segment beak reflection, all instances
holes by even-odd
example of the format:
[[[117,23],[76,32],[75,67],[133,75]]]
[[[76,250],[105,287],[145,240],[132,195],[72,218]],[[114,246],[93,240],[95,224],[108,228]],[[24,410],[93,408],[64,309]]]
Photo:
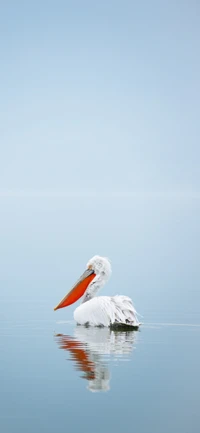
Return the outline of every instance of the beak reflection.
[[[69,359],[73,362],[75,370],[81,372],[81,378],[86,379],[88,383],[87,390],[94,392],[104,392],[110,390],[110,371],[109,366],[115,358],[120,358],[120,361],[130,359],[133,351],[136,338],[137,331],[115,331],[108,328],[97,328],[77,326],[74,331],[74,336],[59,334],[55,335],[55,340],[58,345],[59,349],[66,351],[71,355]]]

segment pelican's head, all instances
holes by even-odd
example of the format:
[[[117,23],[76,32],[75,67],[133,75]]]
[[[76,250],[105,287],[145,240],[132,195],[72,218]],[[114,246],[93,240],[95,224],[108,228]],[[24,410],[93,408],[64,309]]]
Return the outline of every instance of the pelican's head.
[[[97,277],[102,276],[106,280],[110,277],[111,273],[111,266],[110,261],[105,257],[103,257],[96,255],[92,258],[91,258],[87,264],[87,268],[93,270]]]
[[[89,298],[94,295],[99,288],[107,281],[111,274],[111,265],[108,259],[104,257],[98,256],[97,255],[88,261],[87,267],[85,271],[73,287],[54,309],[55,310],[68,306],[77,301],[81,297],[85,294],[89,294]]]

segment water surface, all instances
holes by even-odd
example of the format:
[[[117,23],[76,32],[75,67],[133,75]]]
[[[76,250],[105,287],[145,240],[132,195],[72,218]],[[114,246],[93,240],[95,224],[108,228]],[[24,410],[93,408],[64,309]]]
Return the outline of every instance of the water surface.
[[[46,319],[43,312],[44,305],[37,306],[37,318],[34,318],[36,307],[25,302],[23,307],[16,301],[14,305],[1,301],[0,352],[0,368],[1,378],[0,401],[0,429],[3,433],[34,432],[39,431],[48,433],[69,431],[75,433],[83,431],[101,433],[126,431],[130,433],[134,430],[140,433],[151,432],[198,433],[200,424],[199,401],[200,396],[199,379],[200,351],[199,341],[200,337],[200,323],[157,323],[153,320],[149,323],[144,323],[139,331],[120,332],[102,328],[88,328],[77,326],[71,321]],[[149,313],[149,318],[153,319],[154,315]]]
[[[0,226],[1,243],[0,256],[1,269],[0,283],[0,433],[80,433],[122,433],[200,433],[200,389],[199,376],[200,354],[200,268],[199,264],[200,250],[200,206],[198,200],[180,199],[105,199],[84,198],[80,199],[24,198],[15,199],[1,199]],[[139,332],[115,332],[108,329],[94,329],[78,327],[72,322],[74,306],[54,312],[53,308],[85,270],[87,260],[95,254],[106,255],[111,259],[113,272],[112,277],[99,294],[108,295],[124,294],[132,298],[143,322]]]

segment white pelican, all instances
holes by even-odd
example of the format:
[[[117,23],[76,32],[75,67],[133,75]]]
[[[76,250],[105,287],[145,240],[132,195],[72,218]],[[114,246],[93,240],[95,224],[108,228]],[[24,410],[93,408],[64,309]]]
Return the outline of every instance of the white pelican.
[[[119,296],[119,295],[112,297],[107,296],[95,297],[98,290],[104,285],[111,275],[111,266],[109,261],[106,257],[95,256],[89,260],[86,270],[69,292],[54,309],[55,310],[71,305],[83,296],[81,305],[76,308],[74,312],[74,318],[78,325],[99,326],[103,326],[108,327],[124,325],[138,328],[140,324],[134,307],[131,299],[126,296]]]

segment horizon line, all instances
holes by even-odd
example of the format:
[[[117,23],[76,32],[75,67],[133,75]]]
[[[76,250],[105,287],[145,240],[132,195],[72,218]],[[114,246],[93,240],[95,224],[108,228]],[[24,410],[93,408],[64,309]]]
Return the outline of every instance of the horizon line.
[[[49,198],[114,198],[166,198],[179,198],[200,199],[200,191],[192,190],[153,190],[149,191],[137,190],[126,190],[118,191],[114,190],[106,191],[102,192],[98,190],[74,190],[74,191],[54,189],[49,189],[0,189],[0,198],[10,197],[11,198]]]

